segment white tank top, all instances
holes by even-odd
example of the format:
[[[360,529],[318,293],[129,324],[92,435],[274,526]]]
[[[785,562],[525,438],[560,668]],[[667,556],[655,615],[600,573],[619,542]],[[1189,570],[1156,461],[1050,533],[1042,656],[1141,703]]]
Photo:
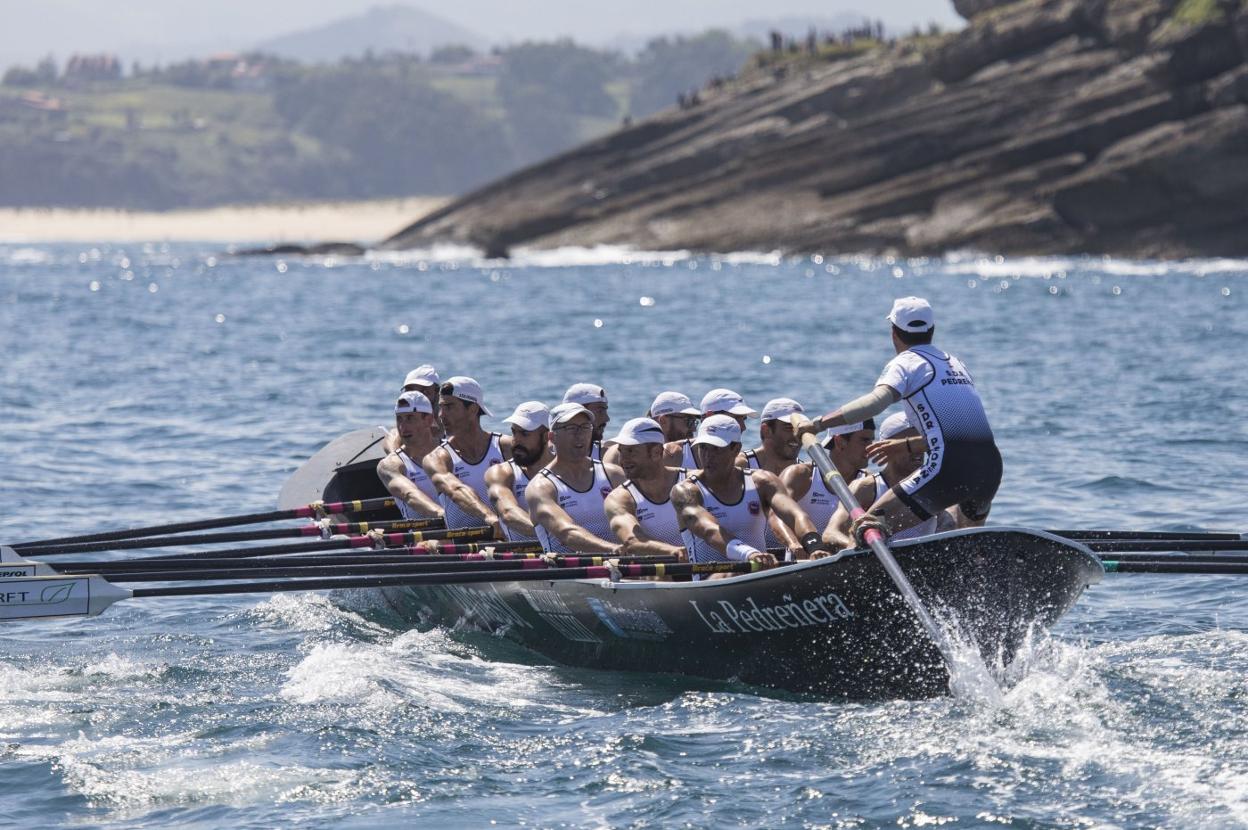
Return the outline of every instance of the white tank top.
[[[555,487],[558,504],[569,516],[573,522],[587,531],[607,541],[615,539],[604,509],[604,500],[613,488],[603,464],[597,461],[593,462],[594,480],[586,491],[577,491],[548,467],[538,473],[547,478]],[[541,525],[536,525],[535,530],[544,550],[548,552],[563,553],[577,552],[564,545]]]
[[[438,494],[430,479],[421,466],[408,455],[403,449],[397,451],[404,465],[406,476],[414,485],[432,499],[437,500]],[[404,519],[415,519],[424,517],[404,501],[396,499],[395,503]]]
[[[817,530],[822,533],[840,502],[839,498],[827,486],[819,470],[812,465],[807,465],[811,471],[811,483],[805,495],[797,501],[799,505],[816,526]],[[860,469],[853,478],[857,479],[865,473]]]
[[[485,482],[485,472],[491,465],[505,462],[500,443],[500,434],[492,433],[486,450],[481,459],[475,464],[468,463],[459,455],[446,439],[439,445],[446,450],[451,457],[453,474],[462,482],[468,485],[485,504],[489,505],[488,488]],[[446,495],[439,492],[438,500],[445,512],[445,524],[448,529],[479,526],[483,523],[481,518],[467,514]]]
[[[912,539],[937,533],[938,520],[937,516],[932,517],[918,524],[890,536],[887,541],[890,542]],[[889,488],[881,475],[875,474],[875,497],[877,501]]]
[[[519,464],[513,460],[508,462],[511,466],[513,477],[513,483],[512,487],[513,493],[520,508],[527,511],[527,502],[525,498],[525,489],[530,481],[529,476]],[[505,535],[508,541],[517,542],[529,542],[534,541],[536,537],[529,537],[518,534],[504,523],[503,527]]]
[[[761,469],[761,465],[758,459],[756,450],[753,449],[745,451],[744,455],[746,459],[748,469]]]
[[[699,465],[694,457],[692,449],[692,439],[685,439],[682,443],[682,457],[681,466],[686,469],[698,469]]]
[[[639,524],[648,537],[656,541],[680,547],[684,546],[675,510],[671,503],[670,497],[660,502],[654,502],[648,499],[631,479],[621,485],[628,490],[636,505],[635,514]],[[687,469],[681,468],[678,473],[677,483],[686,479]]]
[[[743,471],[744,487],[741,499],[733,504],[724,504],[709,490],[697,476],[690,476],[689,480],[694,481],[700,490],[704,507],[713,516],[729,538],[735,538],[759,550],[766,550],[765,532],[766,518],[750,471]],[[692,562],[718,562],[727,561],[726,556],[686,529],[681,534]]]

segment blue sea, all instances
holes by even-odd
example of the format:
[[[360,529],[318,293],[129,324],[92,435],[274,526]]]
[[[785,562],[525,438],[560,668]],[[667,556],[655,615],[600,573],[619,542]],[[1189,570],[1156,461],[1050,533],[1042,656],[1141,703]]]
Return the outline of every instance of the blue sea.
[[[616,423],[644,411],[656,391],[735,387],[755,406],[784,394],[821,413],[869,389],[891,352],[885,316],[895,296],[925,295],[936,307],[938,344],[962,357],[977,378],[1006,461],[993,523],[1042,527],[1248,530],[1247,261],[1206,260],[1166,263],[1094,258],[1014,259],[967,255],[928,259],[686,255],[602,249],[523,254],[511,262],[484,262],[453,248],[351,259],[240,259],[222,244],[0,245],[0,542],[272,509],[284,479],[323,444],[351,429],[385,423],[404,373],[422,362],[479,379],[497,419],[526,398],[554,402],[573,381],[604,384]],[[770,695],[755,688],[661,675],[608,673],[560,667],[488,634],[411,629],[377,608],[369,592],[132,600],[91,619],[6,623],[0,631],[0,827],[233,828],[309,827],[1212,828],[1248,826],[1248,576],[1111,574],[1003,674],[1004,706],[965,699],[848,703]]]

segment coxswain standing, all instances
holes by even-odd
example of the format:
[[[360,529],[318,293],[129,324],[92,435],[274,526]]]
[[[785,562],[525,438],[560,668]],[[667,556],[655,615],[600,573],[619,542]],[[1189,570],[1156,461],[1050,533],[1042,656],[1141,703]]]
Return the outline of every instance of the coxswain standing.
[[[481,387],[477,381],[469,377],[457,376],[449,379],[440,386],[439,403],[439,418],[448,437],[423,458],[422,465],[438,492],[438,499],[445,512],[446,527],[450,529],[488,525],[499,539],[505,538],[499,518],[489,506],[485,474],[489,467],[507,461],[511,455],[511,437],[483,431],[480,425],[481,415],[493,415],[484,405]]]
[[[671,489],[687,476],[686,469],[664,465],[664,432],[658,422],[650,418],[634,418],[625,423],[615,437],[607,442],[612,450],[617,450],[621,468],[628,479],[608,495],[603,506],[611,529],[632,555],[668,555],[686,559],[686,552],[675,510],[671,501]]]
[[[588,552],[618,553],[622,547],[615,541],[604,511],[604,500],[613,488],[624,481],[624,473],[619,467],[594,460],[589,456],[595,417],[588,409],[578,403],[563,403],[551,409],[549,422],[550,436],[555,449],[555,459],[532,478],[524,493],[537,536],[544,550],[555,553]]]
[[[591,458],[595,461],[603,460],[603,449],[602,442],[606,427],[610,420],[606,393],[603,387],[587,383],[575,383],[565,393],[561,403],[572,403],[581,405],[589,411],[593,418],[593,429],[591,451]]]
[[[524,493],[528,484],[538,471],[552,461],[554,456],[550,446],[548,424],[550,409],[540,402],[530,401],[520,404],[504,422],[511,425],[512,459],[505,464],[497,464],[486,470],[485,477],[491,505],[501,521],[508,541],[525,542],[537,540]]]
[[[432,407],[426,396],[419,391],[405,391],[399,397],[394,407],[398,448],[383,458],[377,465],[377,474],[389,493],[394,497],[396,505],[403,517],[409,519],[443,516],[444,511],[437,501],[437,491],[419,461],[438,445],[434,435],[434,419]]]
[[[743,470],[734,464],[740,449],[741,428],[733,417],[721,414],[704,418],[694,439],[703,467],[672,488],[672,498],[690,560],[694,562],[751,561],[773,566],[777,559],[765,549],[766,513],[772,511],[795,532],[807,554],[823,549],[821,537],[811,522],[784,490],[776,476],[764,470]]]
[[[876,527],[887,536],[931,518],[944,508],[958,507],[958,527],[982,526],[988,515],[1002,475],[1002,461],[984,409],[969,371],[959,359],[931,345],[934,334],[934,317],[929,303],[921,298],[907,297],[896,300],[888,316],[896,355],[885,367],[873,391],[802,427],[817,431],[876,416],[895,401],[902,400],[921,437],[880,441],[869,448],[871,459],[888,464],[921,450],[927,454],[922,467],[887,491],[853,524],[854,536],[860,539],[866,527]]]
[[[789,493],[821,532],[825,543],[836,545],[828,530],[830,521],[840,501],[812,464],[799,462],[791,465],[779,476]],[[846,482],[852,482],[863,475],[867,462],[867,448],[875,439],[875,422],[869,419],[865,422],[846,425],[830,429],[829,434],[822,442],[838,472]]]

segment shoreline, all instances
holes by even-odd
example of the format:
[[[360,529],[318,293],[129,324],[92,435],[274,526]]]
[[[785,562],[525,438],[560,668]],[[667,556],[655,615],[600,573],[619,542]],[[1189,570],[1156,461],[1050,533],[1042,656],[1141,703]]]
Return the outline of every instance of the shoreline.
[[[375,242],[392,235],[410,223],[447,203],[450,197],[420,196],[385,200],[274,203],[163,211],[136,211],[98,208],[0,208],[0,244],[43,242],[122,242],[223,241],[254,243],[312,243],[334,241]]]

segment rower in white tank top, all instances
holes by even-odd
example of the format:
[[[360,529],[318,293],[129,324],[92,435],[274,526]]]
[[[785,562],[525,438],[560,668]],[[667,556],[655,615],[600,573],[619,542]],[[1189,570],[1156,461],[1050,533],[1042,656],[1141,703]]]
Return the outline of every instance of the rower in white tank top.
[[[435,500],[438,500],[438,494],[429,477],[420,464],[411,458],[406,451],[399,449],[398,454],[403,463],[406,476],[420,490]],[[400,499],[396,499],[396,505],[404,519],[413,519],[424,518],[418,513],[409,505]]]
[[[592,484],[585,491],[578,491],[549,468],[543,468],[538,474],[549,480],[555,489],[559,505],[576,525],[603,539],[615,538],[605,513],[603,502],[613,487],[602,461],[593,461],[594,475]],[[577,552],[565,546],[538,523],[535,529],[544,551],[556,553],[570,553]]]
[[[474,463],[469,463],[458,454],[448,440],[444,440],[440,446],[448,452],[453,464],[452,473],[462,482],[468,486],[488,505],[488,488],[485,482],[485,472],[491,466],[505,461],[500,442],[501,434],[491,432],[488,446],[481,459]],[[482,519],[465,513],[451,498],[439,492],[438,500],[445,512],[445,522],[448,529],[479,526]]]
[[[622,484],[632,497],[636,506],[635,514],[639,525],[650,539],[679,547],[685,547],[675,510],[671,503],[670,492],[667,499],[660,502],[654,502],[648,499],[636,484],[631,479]],[[677,474],[677,483],[685,479],[688,471],[682,467]]]
[[[831,517],[840,503],[839,498],[827,486],[825,481],[816,467],[812,464],[806,464],[810,469],[811,482],[805,494],[797,500],[799,505],[820,531],[826,528]],[[864,475],[864,471],[859,470],[854,478],[859,478]]]
[[[911,539],[934,534],[938,529],[938,516],[934,515],[918,524],[901,531],[889,537],[887,542],[891,543],[897,541]],[[884,480],[883,476],[877,473],[875,477],[875,496],[877,500],[890,489]]]
[[[766,530],[767,522],[751,471],[743,471],[744,483],[742,496],[736,503],[724,504],[701,482],[696,474],[689,476],[689,480],[697,484],[703,501],[703,505],[729,537],[734,538],[758,550],[766,550]],[[680,533],[692,563],[729,561],[726,556],[697,537],[686,529]]]
[[[692,439],[687,439],[681,442],[682,446],[682,458],[680,466],[686,469],[698,469],[700,466],[694,457]]]

